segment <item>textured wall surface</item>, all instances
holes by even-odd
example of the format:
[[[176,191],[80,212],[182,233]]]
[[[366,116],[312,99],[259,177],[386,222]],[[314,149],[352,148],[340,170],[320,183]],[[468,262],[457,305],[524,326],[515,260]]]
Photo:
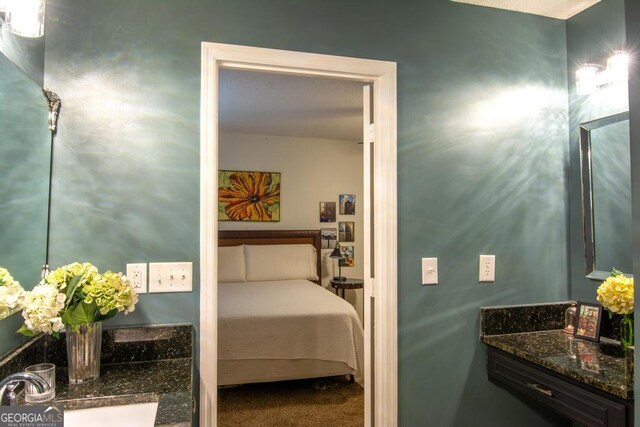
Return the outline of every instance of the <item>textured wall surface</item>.
[[[640,54],[640,3],[635,0],[625,0],[625,10],[627,41],[631,49],[634,60],[631,65],[629,83],[630,128],[632,174],[632,205],[633,227],[633,249],[634,277],[640,277],[640,168],[632,166],[640,164],[640,64],[637,59]],[[640,414],[640,399],[635,399],[635,414]],[[635,369],[635,384],[640,384],[640,370]],[[634,426],[640,427],[640,416],[636,415]],[[635,364],[640,364],[640,356],[635,356]]]
[[[563,425],[563,421],[487,382],[484,347],[478,342],[479,306],[556,301],[568,298],[568,207],[567,86],[565,22],[439,0],[423,1],[325,1],[137,0],[49,0],[45,83],[59,92],[65,104],[56,145],[52,229],[52,265],[87,259],[104,268],[123,269],[126,262],[184,260],[198,261],[200,41],[212,41],[396,61],[398,65],[399,237],[399,419],[401,425],[460,426],[530,426]],[[191,294],[142,296],[138,311],[115,319],[119,323],[198,322],[198,283]],[[434,287],[420,286],[420,257],[439,256],[440,284]],[[497,254],[497,281],[492,284],[477,284],[479,253]]]
[[[593,62],[604,64],[614,51],[623,48],[626,42],[624,0],[602,0],[602,2],[567,21],[567,38],[569,103],[570,159],[571,167],[570,190],[570,213],[571,299],[596,302],[596,289],[600,282],[585,278],[585,271],[582,212],[581,179],[579,156],[579,124],[628,110],[628,97],[626,85],[617,85],[599,91],[592,95],[584,96],[576,94],[575,83],[575,72],[579,66],[587,62]]]

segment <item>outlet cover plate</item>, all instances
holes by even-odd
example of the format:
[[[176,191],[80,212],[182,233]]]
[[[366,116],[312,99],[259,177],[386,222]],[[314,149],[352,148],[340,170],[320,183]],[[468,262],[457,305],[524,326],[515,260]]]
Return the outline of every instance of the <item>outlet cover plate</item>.
[[[479,255],[479,282],[495,282],[495,255]]]
[[[147,293],[147,263],[128,263],[126,266],[126,275],[136,293],[141,294]]]

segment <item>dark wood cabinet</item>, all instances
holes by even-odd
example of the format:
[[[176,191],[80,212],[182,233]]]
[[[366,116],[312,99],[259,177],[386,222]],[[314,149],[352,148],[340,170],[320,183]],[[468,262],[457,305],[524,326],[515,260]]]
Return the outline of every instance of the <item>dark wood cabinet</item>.
[[[597,389],[525,360],[492,347],[487,347],[488,361],[488,376],[490,381],[512,391],[519,393],[544,405],[564,416],[582,425],[592,427],[633,427],[633,401],[623,399]]]

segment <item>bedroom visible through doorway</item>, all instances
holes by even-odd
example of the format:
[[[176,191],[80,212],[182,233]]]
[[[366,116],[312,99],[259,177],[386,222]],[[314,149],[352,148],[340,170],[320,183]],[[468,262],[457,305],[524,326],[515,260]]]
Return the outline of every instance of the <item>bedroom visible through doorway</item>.
[[[294,422],[302,426],[319,418],[332,425],[364,426],[364,300],[363,296],[364,250],[363,195],[363,82],[326,78],[222,69],[220,73],[218,152],[219,183],[218,242],[218,425],[284,425]],[[341,273],[345,281],[336,280]]]
[[[364,82],[373,84],[370,93],[376,107],[369,117],[375,120],[375,125],[363,122],[364,148],[363,174],[364,178],[363,207],[365,232],[364,237],[364,323],[369,326],[376,317],[376,328],[366,327],[364,360],[365,382],[365,425],[385,425],[392,426],[397,424],[397,396],[396,279],[397,259],[396,192],[396,72],[394,63],[370,60],[210,43],[203,43],[202,55],[201,214],[201,257],[200,386],[200,422],[209,425],[216,425],[217,365],[217,314],[218,290],[216,286],[218,271],[214,263],[223,252],[218,250],[218,218],[220,211],[217,198],[218,188],[218,123],[219,79],[221,70],[230,69],[274,72],[278,74],[317,76]],[[235,182],[251,182],[275,193],[274,183],[280,178],[277,174],[242,174],[249,171],[234,171],[241,172]],[[254,210],[250,216],[275,218],[280,213],[269,205],[267,209]],[[260,250],[254,248],[247,251],[249,270],[255,270],[255,252]],[[354,229],[344,226],[339,238],[347,239]],[[240,188],[231,184],[226,194],[233,196],[227,202],[235,202],[233,190]],[[280,245],[274,254],[285,252],[285,245]],[[304,251],[290,256],[305,259]],[[236,213],[225,210],[224,215]],[[262,266],[274,266],[263,262]],[[375,340],[376,347],[369,345]],[[344,209],[349,209],[345,201]],[[316,285],[312,289],[322,289]],[[325,291],[323,295],[332,295]]]

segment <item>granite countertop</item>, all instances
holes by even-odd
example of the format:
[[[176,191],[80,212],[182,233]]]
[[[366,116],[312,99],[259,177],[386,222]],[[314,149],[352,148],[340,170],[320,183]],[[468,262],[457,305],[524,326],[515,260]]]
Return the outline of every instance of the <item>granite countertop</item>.
[[[193,366],[193,329],[191,325],[152,326],[104,329],[102,342],[101,373],[98,379],[83,384],[69,385],[66,367],[66,349],[65,340],[42,335],[30,339],[0,359],[0,378],[23,370],[27,366],[37,363],[49,362],[56,364],[56,396],[50,404],[63,406],[67,410],[123,405],[137,403],[158,402],[155,426],[180,427],[191,426],[193,402],[192,392]]]
[[[601,338],[601,342],[597,343],[576,338],[559,330],[546,330],[544,331],[526,332],[497,335],[484,335],[480,337],[481,342],[536,364],[553,371],[589,385],[606,392],[627,399],[633,399],[633,370],[627,366],[627,358],[623,356],[608,354],[610,348],[614,353],[619,347],[619,342],[605,338]]]
[[[155,426],[174,426],[191,425],[192,409],[191,380],[192,359],[167,360],[101,365],[101,375],[97,380],[77,385],[69,385],[65,368],[58,368],[56,372],[56,396],[51,404],[64,406],[65,410],[84,409],[94,407],[115,406],[135,403],[158,402],[158,407]]]

